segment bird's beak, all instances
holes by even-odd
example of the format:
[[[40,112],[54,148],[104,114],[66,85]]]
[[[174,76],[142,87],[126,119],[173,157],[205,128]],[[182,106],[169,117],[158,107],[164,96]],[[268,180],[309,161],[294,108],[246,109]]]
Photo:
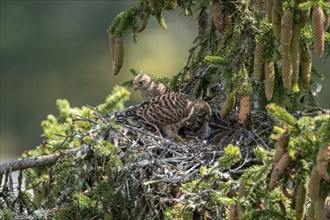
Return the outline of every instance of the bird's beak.
[[[135,86],[133,87],[135,91],[139,89],[137,88],[139,87]]]

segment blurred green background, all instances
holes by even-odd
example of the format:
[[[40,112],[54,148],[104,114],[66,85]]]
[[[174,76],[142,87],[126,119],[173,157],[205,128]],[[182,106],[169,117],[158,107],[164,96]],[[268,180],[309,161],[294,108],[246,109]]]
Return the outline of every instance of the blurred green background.
[[[129,34],[126,38],[124,66],[118,76],[113,76],[111,58],[106,30],[117,14],[135,5],[137,0],[123,1],[1,1],[1,134],[0,162],[18,157],[22,151],[33,148],[41,142],[40,136],[41,132],[40,123],[46,118],[47,114],[57,114],[55,103],[56,99],[61,98],[68,99],[71,105],[79,107],[87,104],[95,106],[103,102],[105,98],[110,92],[113,86],[133,77],[128,70],[132,68],[153,74],[171,76],[177,73],[182,68],[191,46],[197,30],[194,20],[183,16],[181,9],[166,13],[165,17],[168,25],[168,30],[162,30],[155,18],[151,18],[150,24],[144,32],[138,35],[138,44],[134,44]],[[139,94],[133,93],[131,103],[136,103],[140,101]]]
[[[162,30],[157,23],[155,18],[151,18],[150,24],[144,32],[138,35],[138,44],[133,44],[131,36],[126,37],[124,66],[118,76],[113,75],[107,35],[105,31],[118,13],[135,5],[137,0],[123,1],[31,1],[1,1],[1,103],[0,162],[5,161],[19,157],[23,151],[33,148],[41,142],[40,136],[41,132],[40,123],[49,114],[57,114],[55,103],[56,99],[61,98],[68,99],[71,105],[79,107],[87,104],[95,106],[101,103],[110,92],[113,86],[132,77],[128,70],[131,68],[158,75],[172,76],[181,70],[197,32],[197,25],[194,19],[183,16],[181,9],[165,13],[165,19],[168,25],[168,30]],[[322,83],[323,87],[320,102],[322,107],[330,108],[330,74],[329,59],[313,59],[319,67],[321,72],[327,77]],[[136,103],[140,101],[139,95],[133,92],[131,103]]]

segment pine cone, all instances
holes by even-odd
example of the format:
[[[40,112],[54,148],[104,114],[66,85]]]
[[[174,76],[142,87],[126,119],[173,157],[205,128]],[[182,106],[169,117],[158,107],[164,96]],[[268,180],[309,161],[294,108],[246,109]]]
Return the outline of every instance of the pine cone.
[[[325,20],[323,11],[321,7],[320,6],[316,6],[313,11],[312,16],[312,32],[314,44],[316,45],[316,52],[319,57],[321,57],[323,53],[324,49],[324,24]]]
[[[226,99],[222,106],[221,105],[221,109],[219,113],[220,117],[223,118],[227,116],[228,114],[233,108],[235,101],[235,97],[232,95],[228,93],[226,95]]]
[[[303,182],[301,182],[298,187],[297,192],[295,203],[296,219],[297,220],[302,220],[304,218],[305,212],[304,207],[306,202],[307,196],[307,184],[306,184]]]
[[[257,0],[255,1],[257,5],[259,10],[264,10],[263,0]]]
[[[275,75],[274,62],[270,60],[267,60],[265,63],[265,94],[268,101],[269,101],[272,99],[275,83]]]
[[[293,28],[293,32],[291,41],[290,50],[290,57],[292,65],[293,72],[292,75],[292,79],[293,83],[297,83],[299,79],[299,75],[300,59],[300,33],[302,25],[299,23],[295,23]]]
[[[320,198],[317,198],[314,204],[314,219],[317,220],[326,220],[325,205],[325,198],[318,197]]]
[[[254,65],[253,67],[254,79],[257,84],[264,80],[264,47],[261,43],[257,43],[255,48],[254,55]]]
[[[281,37],[281,15],[276,11],[275,7],[273,7],[272,12],[272,27],[275,38],[279,41],[280,41]]]
[[[232,204],[230,207],[229,220],[237,220],[238,218],[237,208],[236,204]]]
[[[327,31],[329,27],[330,23],[330,10],[325,18],[324,27],[324,31]]]
[[[294,15],[293,11],[285,10],[282,18],[281,35],[281,43],[283,50],[284,55],[288,55],[288,54],[290,50],[290,44],[292,36],[293,26],[293,15]]]
[[[321,178],[328,182],[330,182],[330,177],[328,171],[328,166],[330,159],[330,143],[329,145],[325,144],[319,150],[317,156],[317,169]]]
[[[280,178],[285,169],[287,168],[291,161],[291,159],[288,152],[284,153],[279,161],[275,166],[272,172],[269,184],[268,186],[269,190],[273,190],[277,185]]]
[[[301,53],[301,74],[304,86],[308,86],[310,83],[311,78],[312,60],[312,53],[310,49],[306,49],[308,50],[302,50]]]
[[[119,37],[109,34],[109,42],[112,55],[112,62],[114,75],[117,75],[120,71],[122,67],[123,63],[124,55],[124,46],[123,37]]]
[[[316,166],[314,166],[312,170],[309,185],[309,196],[312,203],[316,202],[315,201],[319,196],[320,184],[321,178],[317,170]]]
[[[310,13],[310,9],[305,9],[307,10],[301,10],[300,13],[301,13],[302,19],[303,24],[306,24],[309,20]]]
[[[213,22],[217,30],[221,33],[223,33],[225,28],[224,18],[224,14],[221,8],[221,6],[219,0],[213,0],[212,3],[212,16]]]
[[[231,20],[231,19],[228,13],[225,12],[224,15],[224,30],[228,30],[227,29],[231,28],[232,25]]]
[[[291,90],[292,76],[293,69],[290,56],[288,55],[286,55],[282,57],[282,80],[284,88],[288,91],[290,91]]]
[[[275,166],[281,158],[282,156],[286,151],[289,140],[289,137],[287,132],[285,132],[276,140],[275,147],[275,152],[272,165],[272,170],[273,170]]]
[[[250,118],[251,110],[250,97],[248,96],[242,96],[240,100],[240,108],[238,118],[240,124],[246,127],[248,125]]]
[[[326,197],[325,205],[326,215],[326,219],[330,219],[330,197],[328,197],[327,199]]]
[[[273,8],[278,14],[282,14],[283,12],[281,5],[281,0],[273,0]]]
[[[329,12],[325,15],[324,30],[326,32],[330,24],[330,11],[327,11]],[[330,4],[330,0],[325,0],[326,3]]]
[[[265,4],[266,16],[269,23],[273,22],[272,21],[272,12],[273,4],[273,0],[265,0]]]

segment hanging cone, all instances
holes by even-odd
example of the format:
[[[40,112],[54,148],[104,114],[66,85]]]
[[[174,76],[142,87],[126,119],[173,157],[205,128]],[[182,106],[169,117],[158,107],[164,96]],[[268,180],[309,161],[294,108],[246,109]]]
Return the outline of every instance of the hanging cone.
[[[266,16],[269,23],[273,22],[272,21],[272,12],[273,4],[273,0],[265,0],[265,6]]]
[[[288,55],[290,48],[290,44],[292,36],[293,24],[293,11],[285,10],[282,18],[281,33],[281,44],[283,51],[284,55]]]
[[[265,62],[265,94],[268,101],[270,101],[272,98],[274,90],[275,84],[275,75],[274,62],[270,60],[269,60]]]
[[[124,55],[124,46],[123,37],[120,37],[114,36],[111,34],[109,34],[109,42],[111,51],[112,59],[112,63],[114,75],[117,75],[120,71],[122,67],[123,63]]]
[[[290,57],[289,55],[282,57],[282,80],[284,88],[288,91],[292,90],[291,89],[292,79],[292,75],[293,69]]]
[[[316,6],[313,11],[312,16],[312,34],[314,43],[316,47],[316,54],[320,57],[322,56],[324,49],[324,25],[325,19],[323,11],[321,7],[320,6]]]
[[[291,41],[290,50],[290,57],[292,65],[293,72],[292,75],[292,81],[293,83],[297,83],[299,79],[299,75],[300,59],[300,51],[301,53],[300,46],[300,38],[301,24],[299,23],[295,23],[293,28],[293,32]]]
[[[283,12],[281,5],[281,0],[273,0],[273,8],[278,14],[282,14]]]
[[[254,55],[254,65],[253,67],[254,79],[256,83],[257,84],[263,81],[264,77],[264,47],[261,43],[257,43],[255,48]]]
[[[272,12],[272,27],[275,38],[276,38],[279,42],[281,38],[281,16],[275,9],[275,7],[273,7]]]
[[[303,82],[303,84],[305,87],[309,85],[310,83],[311,78],[312,62],[312,53],[310,49],[306,49],[308,50],[302,50],[301,53],[301,75]]]
[[[223,33],[225,28],[224,14],[221,8],[221,6],[219,0],[213,0],[212,3],[212,19],[214,24],[216,28],[219,32],[219,33]]]
[[[242,96],[240,100],[240,108],[238,118],[239,123],[244,126],[246,127],[249,123],[251,112],[251,108],[250,97],[248,96]]]
[[[222,104],[221,109],[219,113],[220,117],[223,118],[227,116],[228,114],[233,108],[235,101],[235,97],[232,95],[228,93],[226,93],[226,99],[224,103]]]

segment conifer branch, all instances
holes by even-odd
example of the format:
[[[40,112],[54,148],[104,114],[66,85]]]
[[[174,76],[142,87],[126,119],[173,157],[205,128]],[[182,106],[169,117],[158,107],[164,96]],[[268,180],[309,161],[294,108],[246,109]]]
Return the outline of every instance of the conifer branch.
[[[29,168],[48,166],[54,165],[61,157],[71,156],[79,152],[77,149],[71,149],[65,151],[47,155],[41,156],[35,156],[27,158],[20,160],[14,160],[10,161],[0,164],[0,175],[2,175],[10,171],[10,168],[12,171],[23,170]]]

